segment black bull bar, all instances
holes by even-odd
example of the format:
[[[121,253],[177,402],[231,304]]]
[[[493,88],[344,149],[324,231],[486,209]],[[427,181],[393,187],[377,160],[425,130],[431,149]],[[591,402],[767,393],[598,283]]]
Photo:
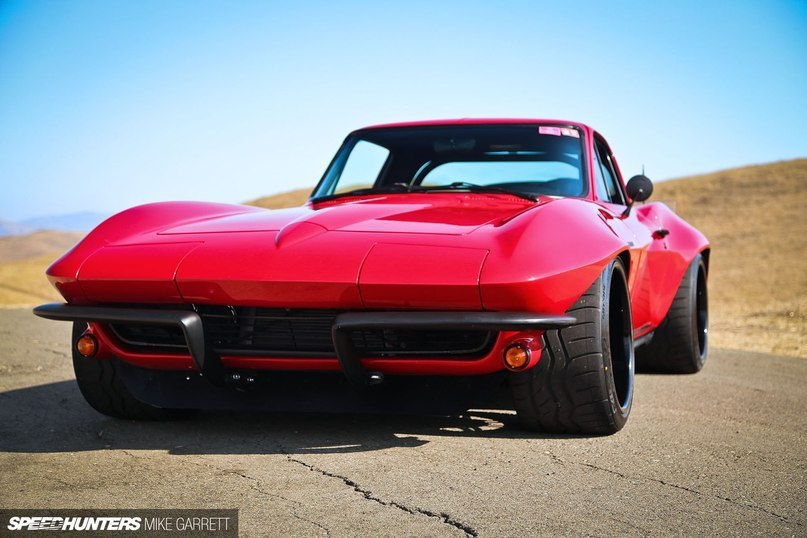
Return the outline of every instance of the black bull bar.
[[[577,321],[573,316],[522,312],[416,311],[373,311],[369,312],[344,312],[337,315],[331,331],[334,346],[342,371],[352,386],[360,390],[364,390],[384,379],[380,373],[367,371],[362,364],[361,357],[354,348],[350,334],[353,330],[390,328],[414,330],[454,330],[458,329],[508,331],[543,330],[559,329],[573,324]],[[213,383],[222,383],[225,373],[220,357],[206,342],[201,318],[195,311],[72,305],[60,303],[51,303],[35,307],[33,313],[41,318],[63,321],[143,323],[178,326],[183,332],[190,355],[200,372]]]

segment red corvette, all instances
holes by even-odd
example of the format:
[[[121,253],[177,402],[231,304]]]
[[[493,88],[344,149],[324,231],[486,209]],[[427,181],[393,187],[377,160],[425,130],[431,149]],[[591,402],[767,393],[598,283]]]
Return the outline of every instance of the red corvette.
[[[639,175],[624,184],[614,156],[604,138],[585,124],[551,120],[454,120],[374,126],[350,133],[304,207],[271,211],[247,206],[186,202],[158,203],[135,207],[107,219],[46,272],[67,303],[42,305],[33,311],[44,318],[73,321],[73,362],[79,386],[87,401],[101,413],[126,418],[170,418],[201,408],[313,409],[449,409],[485,404],[488,395],[506,393],[524,426],[554,432],[614,433],[624,426],[631,410],[635,367],[683,373],[700,371],[706,358],[708,240],[661,203],[643,203],[652,193],[652,182]]]

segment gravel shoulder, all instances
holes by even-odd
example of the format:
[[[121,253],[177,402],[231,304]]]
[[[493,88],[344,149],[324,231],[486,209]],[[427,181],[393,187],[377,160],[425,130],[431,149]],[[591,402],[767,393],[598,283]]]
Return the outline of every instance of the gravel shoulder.
[[[239,508],[241,535],[339,536],[366,535],[492,536],[628,534],[807,535],[807,442],[807,360],[714,348],[703,372],[693,376],[638,375],[633,415],[625,429],[611,437],[539,436],[519,430],[511,413],[480,410],[458,417],[361,416],[357,415],[204,413],[195,419],[176,423],[139,423],[103,418],[84,403],[75,384],[68,355],[69,325],[37,319],[27,310],[0,309],[0,488],[0,508],[150,508]]]

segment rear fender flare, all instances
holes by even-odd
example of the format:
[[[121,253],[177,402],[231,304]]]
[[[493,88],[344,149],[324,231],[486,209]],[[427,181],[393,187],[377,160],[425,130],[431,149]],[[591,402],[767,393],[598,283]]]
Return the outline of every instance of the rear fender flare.
[[[708,273],[708,266],[710,250],[710,244],[705,235],[680,217],[662,202],[655,202],[638,207],[637,212],[641,213],[646,222],[658,223],[658,229],[653,232],[663,231],[664,236],[655,235],[648,251],[647,268],[647,291],[653,299],[650,304],[649,324],[656,327],[664,318],[669,310],[682,279],[688,268],[699,254],[703,254]]]

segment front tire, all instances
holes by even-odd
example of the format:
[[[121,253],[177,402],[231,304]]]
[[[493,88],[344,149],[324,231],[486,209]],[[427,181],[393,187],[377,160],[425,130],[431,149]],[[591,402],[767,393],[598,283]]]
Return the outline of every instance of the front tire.
[[[655,331],[649,343],[637,349],[637,367],[644,372],[660,372],[684,374],[697,373],[704,366],[707,356],[708,334],[708,314],[707,273],[703,257],[700,253],[690,265],[683,277],[672,304],[665,318]]]
[[[511,374],[510,385],[519,420],[529,429],[559,433],[611,434],[617,432],[625,425],[631,410],[633,393],[634,362],[631,313],[626,274],[622,261],[618,258],[611,262],[593,284],[567,312],[577,318],[577,323],[569,327],[545,332],[543,339],[544,346],[539,364],[528,371]]]
[[[72,355],[74,370],[80,391],[87,402],[97,411],[105,415],[117,418],[140,420],[171,420],[185,418],[195,413],[191,410],[164,409],[147,404],[136,399],[129,391],[123,382],[118,371],[117,361],[112,359],[100,359],[86,358],[77,353],[75,343],[83,334],[87,327],[86,323],[74,321],[72,333]]]

